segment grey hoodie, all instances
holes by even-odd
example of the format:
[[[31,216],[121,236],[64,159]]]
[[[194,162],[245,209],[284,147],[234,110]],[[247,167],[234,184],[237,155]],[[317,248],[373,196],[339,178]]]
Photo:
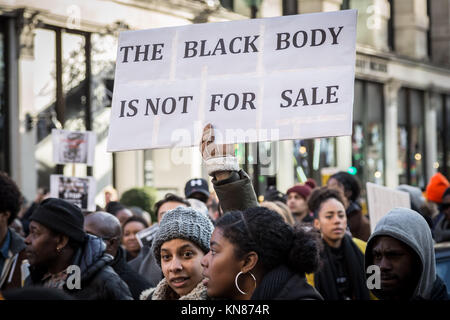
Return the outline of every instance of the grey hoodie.
[[[373,261],[371,252],[375,237],[382,236],[390,236],[404,243],[413,249],[415,253],[419,256],[422,264],[422,273],[412,298],[420,298],[429,300],[431,297],[433,286],[436,279],[436,271],[435,262],[434,243],[430,229],[425,219],[418,212],[405,208],[396,208],[392,210],[379,221],[374,230],[367,243],[365,259],[365,268],[367,268]]]

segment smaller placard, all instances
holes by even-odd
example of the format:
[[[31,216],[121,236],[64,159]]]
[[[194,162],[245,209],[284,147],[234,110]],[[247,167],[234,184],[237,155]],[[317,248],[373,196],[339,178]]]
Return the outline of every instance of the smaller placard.
[[[95,202],[96,185],[94,177],[87,177],[83,178],[75,177],[71,177],[60,175],[51,175],[50,180],[50,191],[51,197],[60,198],[76,205],[83,210],[90,211],[95,211],[96,207]]]

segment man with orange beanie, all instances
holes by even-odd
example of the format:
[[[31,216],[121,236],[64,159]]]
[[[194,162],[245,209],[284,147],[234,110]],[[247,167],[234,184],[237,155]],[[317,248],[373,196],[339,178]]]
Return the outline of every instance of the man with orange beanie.
[[[432,176],[426,188],[426,199],[429,201],[436,202],[434,203],[440,204],[442,200],[442,197],[446,189],[450,186],[449,182],[445,176],[438,172]]]

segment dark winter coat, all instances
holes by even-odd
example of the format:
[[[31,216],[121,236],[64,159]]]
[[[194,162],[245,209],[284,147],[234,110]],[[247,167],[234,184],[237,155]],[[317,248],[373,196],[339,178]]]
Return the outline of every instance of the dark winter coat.
[[[370,222],[367,216],[363,215],[361,206],[355,202],[351,202],[349,206],[346,210],[347,218],[347,222],[349,226],[352,237],[357,238],[366,242],[369,238],[371,233]]]
[[[111,265],[114,270],[126,284],[127,284],[132,295],[135,300],[138,300],[141,292],[145,290],[151,286],[150,282],[136,272],[130,267],[126,261],[125,256],[125,250],[119,246],[119,248],[116,255]]]
[[[25,250],[26,246],[23,238],[15,232],[9,228],[10,236],[11,234],[10,246],[8,252],[8,256],[4,264],[0,279],[0,290],[3,290],[22,287],[22,278],[21,269],[22,261],[26,259]]]
[[[163,274],[161,268],[156,261],[156,259],[153,252],[149,246],[144,246],[140,251],[136,258],[128,262],[128,263],[131,268],[150,282],[149,286],[144,289],[151,287],[156,287],[163,278]]]
[[[113,257],[105,252],[106,247],[104,243],[100,238],[89,235],[87,235],[83,246],[75,253],[72,265],[76,265],[80,267],[81,275],[81,289],[69,289],[65,284],[64,291],[76,299],[83,300],[132,300],[132,296],[128,287],[122,279],[117,274],[110,265],[113,261]],[[47,271],[35,268],[31,268],[30,275],[25,282],[25,286],[38,286],[42,285],[42,279]]]
[[[307,283],[305,276],[291,271],[286,266],[282,265],[274,269],[265,275],[261,282],[255,290],[251,298],[253,300],[324,300],[317,290]]]

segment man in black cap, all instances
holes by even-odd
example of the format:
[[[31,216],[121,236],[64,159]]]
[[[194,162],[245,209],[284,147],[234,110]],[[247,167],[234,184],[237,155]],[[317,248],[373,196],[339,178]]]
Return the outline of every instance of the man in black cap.
[[[192,198],[195,199],[199,200],[206,204],[210,194],[208,184],[206,180],[204,179],[198,178],[194,178],[196,179],[191,179],[186,183],[185,188],[185,195],[186,199]]]
[[[131,294],[128,287],[120,278],[109,265],[114,258],[109,254],[105,253],[106,245],[100,238],[86,234],[83,229],[84,219],[82,212],[77,206],[63,200],[55,198],[50,198],[42,201],[30,218],[30,233],[25,240],[27,246],[26,252],[30,265],[30,275],[25,281],[25,286],[40,286],[61,289],[77,299],[88,300],[132,300]]]

